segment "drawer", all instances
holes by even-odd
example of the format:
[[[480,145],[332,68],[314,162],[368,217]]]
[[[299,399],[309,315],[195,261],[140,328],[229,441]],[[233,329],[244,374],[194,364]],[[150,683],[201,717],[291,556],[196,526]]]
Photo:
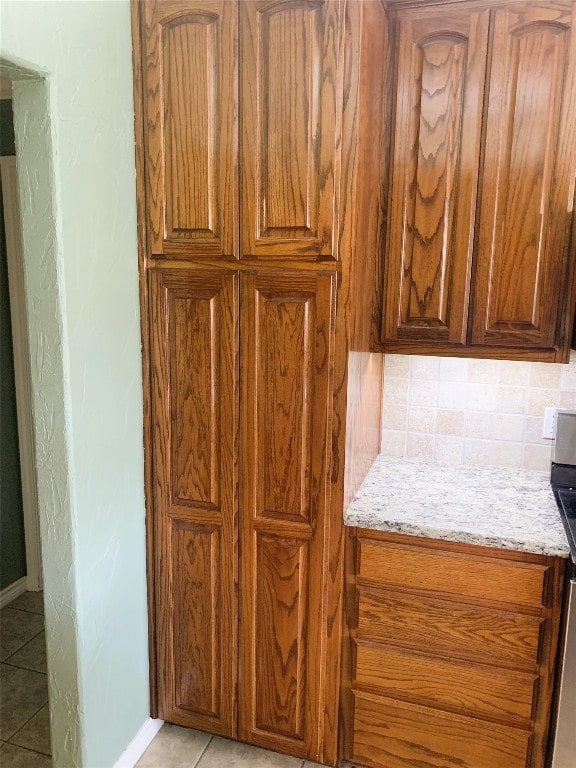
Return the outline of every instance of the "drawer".
[[[355,709],[352,759],[364,765],[391,768],[406,768],[411,765],[420,768],[445,768],[450,765],[462,768],[525,768],[531,733],[521,729],[485,722],[468,717],[446,713],[389,699],[355,693]]]
[[[537,616],[514,613],[482,606],[452,603],[446,600],[406,593],[395,593],[384,591],[373,592],[360,588],[359,595],[358,639],[371,640],[382,640],[397,646],[406,646],[445,656],[533,668],[537,662],[541,627],[545,621]]]
[[[463,661],[459,662],[406,652],[391,647],[357,642],[355,687],[378,688],[375,693],[436,708],[506,721],[529,728],[534,694],[535,674],[504,669]]]
[[[360,557],[359,578],[377,585],[392,585],[424,592],[443,593],[460,598],[471,597],[539,608],[543,605],[545,578],[549,566],[544,563],[509,560],[460,552],[430,549],[422,546],[412,546],[385,541],[378,541],[359,537]]]

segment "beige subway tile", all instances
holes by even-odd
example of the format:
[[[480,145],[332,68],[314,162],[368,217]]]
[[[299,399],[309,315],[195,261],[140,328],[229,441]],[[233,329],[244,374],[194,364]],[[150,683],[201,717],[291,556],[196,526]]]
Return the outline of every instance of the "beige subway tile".
[[[405,406],[387,403],[385,403],[382,410],[382,425],[384,429],[393,430],[406,430],[408,408]]]
[[[500,384],[515,386],[528,384],[530,375],[530,369],[531,363],[526,362],[502,360],[497,362],[498,380]]]
[[[464,435],[469,438],[484,439],[488,439],[492,437],[492,428],[494,415],[489,413],[472,411],[466,411],[464,415]]]
[[[525,445],[524,447],[523,462],[523,469],[548,471],[550,467],[552,446],[540,445]]]
[[[408,378],[410,369],[410,357],[406,355],[386,354],[384,362],[384,373],[385,377],[389,376],[401,378]]]
[[[462,465],[464,454],[464,442],[463,438],[443,435],[437,435],[435,441],[435,449],[434,458],[437,463],[458,466]]]
[[[522,442],[524,437],[525,420],[522,415],[496,414],[493,421],[493,428],[492,435],[494,439],[498,440],[518,442]]]
[[[558,407],[560,399],[560,394],[558,390],[550,389],[530,389],[528,395],[528,414],[534,416],[544,416],[545,408],[548,407]]]
[[[525,429],[523,441],[526,443],[549,445],[549,441],[546,442],[542,435],[544,423],[544,417],[528,416],[525,419]]]
[[[530,377],[529,381],[530,387],[544,389],[555,389],[560,387],[562,371],[562,366],[558,364],[532,362],[530,369]]]
[[[498,386],[496,393],[496,404],[495,408],[497,413],[516,414],[522,414],[526,412],[528,395],[528,389],[524,387],[504,386]]]
[[[450,381],[455,382],[468,380],[469,360],[464,358],[448,358],[441,358],[440,363],[439,375],[440,381]]]
[[[413,379],[422,379],[429,380],[433,379],[437,380],[439,371],[440,359],[435,356],[419,356],[415,355],[410,357],[410,377]]]
[[[414,407],[409,408],[407,426],[408,432],[425,433],[432,433],[435,431],[436,421],[436,408]]]
[[[381,453],[387,456],[392,456],[401,457],[406,455],[406,431],[397,431],[384,429],[382,432]]]
[[[518,468],[522,467],[523,457],[523,444],[511,442],[503,442],[495,441],[493,444],[493,465],[498,467],[509,468]]]
[[[438,406],[445,409],[453,409],[460,410],[466,407],[468,395],[468,384],[465,382],[447,382],[441,381],[438,386]]]
[[[464,446],[463,463],[467,466],[490,466],[494,464],[493,457],[493,448],[494,444],[491,440],[471,439],[465,439]]]
[[[463,435],[464,427],[464,411],[460,410],[448,410],[440,409],[437,411],[436,422],[436,433],[441,435],[452,436],[459,436]]]
[[[561,369],[560,386],[563,390],[576,390],[576,362],[570,362],[570,364],[560,366]]]
[[[561,391],[560,396],[559,405],[561,409],[566,410],[576,410],[576,391]]]
[[[498,362],[493,360],[483,359],[470,359],[468,381],[472,383],[481,384],[495,384],[498,379]]]
[[[467,409],[477,411],[494,412],[496,407],[497,386],[491,384],[479,383],[469,383],[468,388]]]
[[[416,434],[408,433],[407,438],[407,445],[406,456],[414,458],[434,458],[434,436],[427,434]]]
[[[409,385],[409,401],[410,407],[415,406],[436,406],[438,398],[438,383],[436,379],[429,380],[421,379],[411,379]]]
[[[383,385],[383,396],[385,404],[406,405],[408,401],[408,381],[402,379],[388,378],[385,375]]]

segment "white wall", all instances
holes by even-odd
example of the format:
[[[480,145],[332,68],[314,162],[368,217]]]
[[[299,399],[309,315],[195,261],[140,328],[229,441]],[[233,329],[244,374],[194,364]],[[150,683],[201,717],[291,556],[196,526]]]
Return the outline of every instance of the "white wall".
[[[137,262],[130,12],[128,0],[43,0],[2,0],[1,59],[21,67],[8,73],[20,79],[23,66],[46,80],[17,79],[14,96],[31,344],[47,614],[47,636],[55,766],[111,767],[149,714],[148,692],[140,341]]]

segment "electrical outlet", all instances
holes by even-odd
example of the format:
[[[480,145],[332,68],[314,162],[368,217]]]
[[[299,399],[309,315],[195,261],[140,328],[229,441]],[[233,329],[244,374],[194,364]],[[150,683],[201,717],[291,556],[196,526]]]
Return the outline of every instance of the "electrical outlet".
[[[554,439],[556,435],[557,421],[558,409],[553,407],[546,407],[544,417],[543,438],[548,439]]]

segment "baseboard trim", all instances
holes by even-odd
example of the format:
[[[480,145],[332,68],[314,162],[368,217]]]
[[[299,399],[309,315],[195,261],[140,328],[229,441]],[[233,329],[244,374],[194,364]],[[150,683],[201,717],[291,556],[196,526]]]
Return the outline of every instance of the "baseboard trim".
[[[27,591],[27,577],[25,576],[0,591],[0,609],[4,607],[14,600],[23,593]]]
[[[165,722],[160,719],[156,719],[148,718],[141,727],[115,764],[113,768],[133,768]]]

